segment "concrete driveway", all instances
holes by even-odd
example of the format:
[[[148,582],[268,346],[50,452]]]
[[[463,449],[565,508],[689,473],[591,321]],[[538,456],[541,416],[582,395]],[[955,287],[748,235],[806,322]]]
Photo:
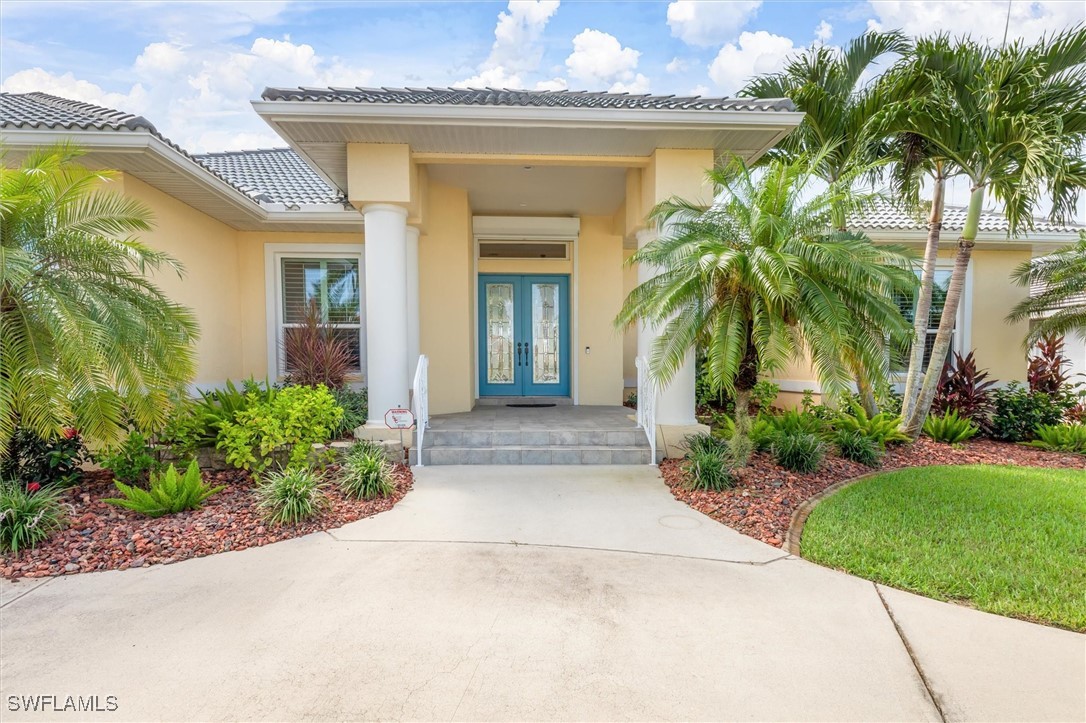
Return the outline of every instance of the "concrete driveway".
[[[1086,637],[927,600],[809,564],[723,527],[673,500],[654,470],[647,467],[438,467],[418,470],[415,490],[391,512],[335,530],[261,548],[157,567],[4,585],[0,622],[0,690],[5,720],[281,720],[285,719],[628,720],[1086,720]],[[17,713],[20,697],[65,696],[117,696],[114,713]]]

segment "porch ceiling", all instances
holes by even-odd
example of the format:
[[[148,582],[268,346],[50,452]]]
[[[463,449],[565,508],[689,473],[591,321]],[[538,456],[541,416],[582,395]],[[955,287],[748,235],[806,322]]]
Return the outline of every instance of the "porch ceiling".
[[[467,189],[473,213],[489,215],[514,215],[525,214],[548,215],[611,215],[620,207],[625,193],[625,169],[612,167],[592,167],[454,164],[435,164],[428,167],[430,179],[443,184]]]

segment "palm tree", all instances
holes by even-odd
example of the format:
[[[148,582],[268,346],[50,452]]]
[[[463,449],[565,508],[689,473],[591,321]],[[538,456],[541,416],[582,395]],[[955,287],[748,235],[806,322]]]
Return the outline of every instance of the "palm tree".
[[[944,35],[918,41],[912,55],[890,73],[890,82],[899,88],[899,100],[888,104],[873,125],[881,131],[922,139],[932,158],[941,159],[945,176],[963,175],[971,183],[971,196],[931,358],[939,360],[947,355],[987,190],[1004,204],[1012,235],[1030,226],[1044,188],[1052,198],[1052,218],[1065,219],[1073,212],[1077,190],[1086,184],[1086,162],[1082,159],[1086,128],[1086,29],[1080,26],[1027,45],[1017,42],[998,48],[987,47],[968,38],[953,41]],[[903,429],[914,437],[918,436],[937,388],[941,364],[930,364],[920,387],[911,389]],[[920,373],[913,367],[909,375]]]
[[[136,241],[132,234],[151,229],[150,212],[143,206],[103,187],[113,174],[88,170],[75,162],[81,152],[64,144],[30,153],[18,169],[0,168],[0,455],[6,455],[16,426],[47,438],[57,435],[62,427],[74,426],[88,439],[110,444],[124,434],[130,419],[139,428],[150,429],[165,421],[170,396],[193,377],[197,323],[191,312],[169,300],[147,276],[159,268],[182,271],[177,261]]]
[[[874,139],[866,132],[869,121],[885,101],[884,84],[879,77],[874,77],[873,66],[887,54],[904,54],[910,51],[911,43],[901,31],[887,32],[868,32],[852,40],[839,50],[822,45],[815,45],[791,59],[782,71],[755,77],[740,91],[740,95],[758,98],[789,98],[804,115],[803,123],[763,157],[766,161],[782,159],[793,160],[803,155],[821,158],[813,173],[828,184],[853,183],[866,176],[870,181],[878,176],[879,168],[889,157],[884,140]],[[853,369],[865,408],[871,414],[878,412],[873,388],[857,359]],[[842,231],[847,230],[849,219],[844,206],[833,208],[833,226]]]
[[[815,193],[816,178],[812,169],[825,160],[818,155],[771,163],[753,173],[741,160],[709,173],[721,201],[707,211],[680,198],[659,204],[652,213],[653,220],[668,232],[635,253],[628,262],[659,268],[659,274],[631,291],[615,323],[624,327],[643,319],[663,330],[652,347],[650,367],[658,382],[666,384],[683,364],[690,348],[706,350],[706,369],[712,388],[730,393],[736,400],[736,433],[732,449],[737,464],[745,464],[749,455],[749,399],[759,375],[777,372],[788,362],[809,353],[824,389],[830,393],[846,391],[852,379],[853,360],[859,360],[874,379],[883,374],[885,334],[900,335],[908,332],[893,295],[916,287],[910,260],[901,248],[876,246],[864,236],[832,230],[835,209],[855,210],[864,201],[839,184]]]
[[[1012,277],[1020,286],[1034,289],[1038,292],[1017,305],[1008,317],[1008,321],[1015,322],[1030,319],[1035,321],[1026,340],[1026,346],[1032,346],[1042,338],[1050,335],[1063,336],[1075,331],[1086,337],[1086,232],[1081,232],[1077,242],[1052,254],[1025,262],[1016,269]]]

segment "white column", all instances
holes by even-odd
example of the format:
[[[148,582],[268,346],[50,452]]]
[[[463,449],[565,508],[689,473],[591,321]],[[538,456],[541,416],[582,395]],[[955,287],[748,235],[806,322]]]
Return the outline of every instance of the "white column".
[[[420,353],[419,281],[419,228],[408,226],[406,230],[406,253],[405,257],[406,271],[407,348],[408,382],[412,384]]]
[[[407,245],[406,209],[391,204],[369,204],[364,206],[366,300],[367,358],[367,381],[369,400],[369,424],[383,424],[384,415],[389,408],[407,407],[409,399],[407,291],[406,249]]]
[[[690,350],[683,365],[664,388],[660,390],[656,410],[657,425],[684,426],[697,424],[695,413],[696,401],[695,381],[696,377],[695,352]],[[638,356],[651,357],[652,345],[659,334],[657,329],[641,322],[638,328]],[[636,233],[639,249],[657,238],[657,232],[653,229],[645,229]],[[645,264],[638,264],[638,284],[643,283],[654,276],[657,271]]]

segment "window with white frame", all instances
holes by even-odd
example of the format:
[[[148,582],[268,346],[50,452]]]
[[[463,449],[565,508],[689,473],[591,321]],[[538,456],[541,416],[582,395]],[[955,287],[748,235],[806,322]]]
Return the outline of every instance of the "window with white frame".
[[[931,305],[928,316],[923,363],[923,370],[928,369],[949,286],[952,270],[948,268],[936,268],[934,276]],[[903,315],[911,327],[914,324],[917,300],[916,294],[898,294],[897,301]],[[951,352],[959,351],[959,327],[965,304],[963,295],[962,302],[959,306],[959,312],[952,335],[950,348]],[[898,359],[893,363],[891,371],[897,373],[907,372],[908,358],[903,361]]]
[[[274,282],[276,291],[275,330],[274,366],[279,375],[289,372],[292,366],[291,360],[284,357],[283,342],[284,329],[302,325],[308,306],[314,305],[320,314],[322,321],[332,327],[334,335],[346,343],[351,352],[356,373],[363,373],[362,282],[359,253],[324,253],[315,251],[312,256],[302,252],[276,252],[268,268],[275,276]]]

